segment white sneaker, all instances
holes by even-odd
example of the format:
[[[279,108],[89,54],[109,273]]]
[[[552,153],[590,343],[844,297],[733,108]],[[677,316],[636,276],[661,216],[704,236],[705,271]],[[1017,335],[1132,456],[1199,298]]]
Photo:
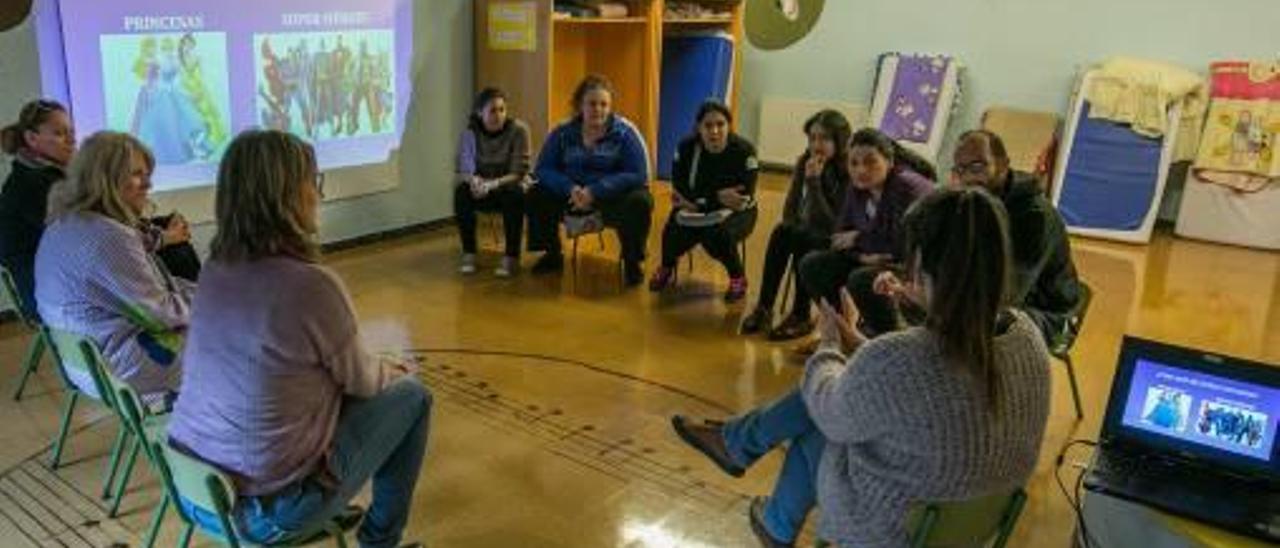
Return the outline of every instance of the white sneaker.
[[[477,271],[476,264],[476,254],[465,253],[461,256],[460,265],[457,271],[464,275],[469,275],[473,274]]]
[[[508,278],[514,275],[514,273],[519,269],[519,263],[517,258],[504,256],[501,261],[500,266],[497,267],[494,272],[495,276],[501,278]]]

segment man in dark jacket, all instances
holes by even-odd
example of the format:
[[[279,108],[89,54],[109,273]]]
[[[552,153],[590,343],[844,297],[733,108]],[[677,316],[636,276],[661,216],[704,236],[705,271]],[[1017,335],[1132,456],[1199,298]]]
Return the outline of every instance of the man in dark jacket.
[[[1001,198],[1008,212],[1014,265],[1013,302],[1034,320],[1050,343],[1062,337],[1074,338],[1068,319],[1080,296],[1079,280],[1073,263],[1065,224],[1056,210],[1044,195],[1034,177],[1011,169],[1007,152],[1000,137],[990,131],[974,130],[961,135],[954,156],[952,173],[959,184],[982,186]]]

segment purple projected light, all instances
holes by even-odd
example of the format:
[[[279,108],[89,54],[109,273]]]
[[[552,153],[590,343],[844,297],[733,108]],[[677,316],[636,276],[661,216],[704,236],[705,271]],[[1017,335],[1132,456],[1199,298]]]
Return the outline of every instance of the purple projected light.
[[[1280,415],[1280,390],[1163,365],[1140,359],[1136,364],[1122,420],[1124,425],[1269,462],[1276,435],[1277,419]]]
[[[81,136],[103,128],[130,132],[147,144],[157,156],[157,169],[153,179],[160,190],[211,183],[216,175],[216,165],[231,138],[244,128],[259,127],[288,130],[315,144],[321,169],[385,162],[400,142],[411,89],[409,69],[412,52],[412,3],[408,0],[274,0],[270,2],[195,0],[177,3],[166,0],[46,0],[41,26],[41,64],[48,95],[67,97]],[[56,86],[65,64],[65,92]]]

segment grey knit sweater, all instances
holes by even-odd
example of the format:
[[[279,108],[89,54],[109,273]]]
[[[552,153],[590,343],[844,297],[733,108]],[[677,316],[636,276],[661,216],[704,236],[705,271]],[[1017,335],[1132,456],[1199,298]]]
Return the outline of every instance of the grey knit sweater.
[[[964,369],[943,362],[937,337],[922,327],[874,338],[858,350],[847,362],[837,349],[822,348],[809,360],[803,381],[803,395],[813,420],[828,440],[818,473],[818,494],[821,513],[820,536],[841,546],[907,546],[905,516],[914,502],[964,500],[1025,484],[1036,464],[1049,411],[1050,377],[1047,351],[1034,323],[1020,312],[1014,321],[996,340],[995,364],[1000,378],[998,413],[990,414],[985,391]]]

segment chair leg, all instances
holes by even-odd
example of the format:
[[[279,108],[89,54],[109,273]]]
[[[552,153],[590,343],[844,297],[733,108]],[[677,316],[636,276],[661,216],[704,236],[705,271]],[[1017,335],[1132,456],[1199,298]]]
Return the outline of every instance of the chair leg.
[[[572,255],[571,259],[572,265],[572,270],[574,278],[576,279],[578,272],[578,250],[579,238],[575,237],[572,242]]]
[[[1000,525],[1000,530],[995,540],[992,544],[991,548],[1004,548],[1014,529],[1024,507],[1026,499],[1025,495],[1019,493],[1014,496],[1003,520]]]
[[[79,392],[71,391],[70,395],[65,404],[58,435],[55,441],[51,458],[50,468],[56,470],[60,463],[60,458],[62,454],[66,438],[68,434],[70,423],[79,394]]]
[[[25,385],[30,377],[38,368],[41,362],[46,344],[44,336],[41,331],[36,331],[29,345],[24,363],[23,370],[16,387],[13,396],[14,401],[20,401]]]
[[[194,522],[187,522],[179,539],[176,545],[180,548],[187,548],[190,544],[191,539],[194,532],[195,524]],[[177,504],[176,500],[174,504]]]
[[[333,538],[335,543],[338,548],[347,548],[347,544],[344,532],[340,527],[335,526],[331,526],[327,528],[331,537]]]
[[[1084,418],[1079,392],[1077,380],[1072,359],[1070,353],[1063,354],[1063,361],[1066,366],[1074,405],[1078,421]]]
[[[146,537],[144,539],[143,548],[153,548],[169,504],[169,497],[167,491],[162,496],[161,500],[154,510],[150,523]]]
[[[115,488],[114,499],[107,515],[112,518],[116,518],[121,503],[136,463],[136,459],[142,443],[138,436],[130,436],[130,450],[125,462],[124,467]]]
[[[109,499],[119,469],[120,457],[127,441],[131,434],[122,422],[119,426],[119,430],[111,450],[106,475],[104,479],[101,497],[103,500]]]

